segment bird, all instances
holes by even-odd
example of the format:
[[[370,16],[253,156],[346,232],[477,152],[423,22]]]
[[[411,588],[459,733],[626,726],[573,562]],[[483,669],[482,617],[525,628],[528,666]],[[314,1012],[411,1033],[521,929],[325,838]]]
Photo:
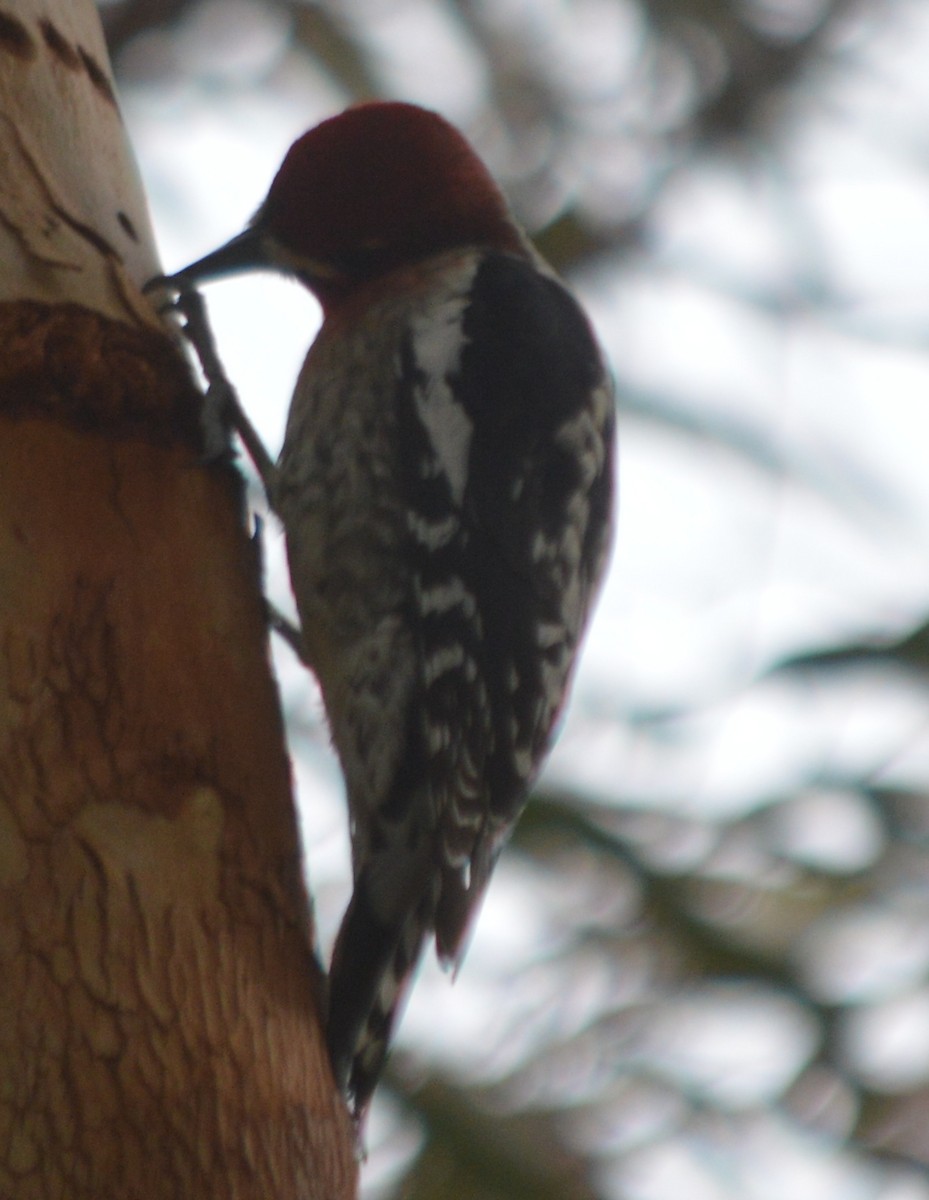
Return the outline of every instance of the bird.
[[[336,938],[330,964],[327,1039],[335,1078],[360,1121],[382,1072],[397,1018],[428,940],[443,964],[458,969],[489,878],[550,749],[613,539],[615,395],[603,355],[583,308],[522,231],[488,168],[462,133],[443,116],[411,103],[384,100],[355,105],[313,127],[291,145],[260,207],[242,233],[181,271],[153,282],[183,293],[204,282],[244,271],[272,270],[297,279],[316,297],[323,315],[293,391],[280,458],[263,471],[271,507],[283,525],[305,660],[316,675],[347,790],[354,890]]]

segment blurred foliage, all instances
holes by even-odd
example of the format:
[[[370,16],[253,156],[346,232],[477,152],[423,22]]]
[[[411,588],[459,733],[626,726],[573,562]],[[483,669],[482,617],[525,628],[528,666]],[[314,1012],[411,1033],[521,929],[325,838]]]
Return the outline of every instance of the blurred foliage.
[[[922,778],[888,780],[852,745],[848,755],[808,756],[774,787],[760,777],[756,792],[736,807],[702,809],[696,780],[678,772],[662,787],[643,786],[641,773],[618,779],[609,797],[570,787],[536,796],[517,832],[510,857],[534,878],[548,925],[545,977],[534,1014],[545,1032],[519,1061],[490,1072],[439,1066],[409,1047],[398,1055],[387,1081],[394,1130],[413,1130],[411,1155],[372,1194],[409,1200],[671,1196],[766,1197],[785,1194],[762,1180],[773,1146],[803,1143],[811,1161],[843,1153],[849,1174],[802,1196],[929,1197],[929,814]],[[471,127],[548,257],[567,275],[614,279],[660,258],[655,221],[677,176],[701,164],[731,172],[765,170],[800,245],[783,288],[712,279],[711,287],[746,308],[788,318],[797,311],[835,317],[838,296],[822,266],[827,257],[777,161],[782,145],[803,122],[816,80],[854,71],[861,48],[900,5],[879,0],[541,0],[494,4],[494,0],[351,1],[265,0],[264,7],[288,22],[288,61],[323,74],[346,101],[401,91],[378,31],[394,10],[413,9],[451,29],[483,73],[487,91]],[[750,417],[714,411],[686,392],[649,391],[625,373],[617,350],[617,373],[629,420],[662,430],[695,457],[720,450],[758,474],[885,519],[890,502],[882,479],[777,439]],[[817,637],[734,673],[731,689],[780,688],[797,709],[835,688],[883,697],[899,688],[925,709],[928,618],[917,612],[908,629],[882,623],[833,641]],[[143,73],[167,80],[179,69],[170,47],[208,10],[221,21],[220,0],[122,0],[104,5],[105,28],[125,88]],[[617,688],[590,725],[615,727],[633,748],[670,762],[717,699],[710,688],[674,704],[651,703]],[[758,1066],[768,1084],[741,1080],[737,1048],[714,1069],[711,1047],[751,1009],[785,1033],[783,1059]],[[612,77],[586,77],[560,55],[556,30],[575,19],[625,34]],[[899,1062],[912,1035],[917,1070],[883,1070],[871,1020],[883,1014]],[[655,1151],[687,1163],[704,1190],[689,1190],[683,1166],[662,1185],[644,1183]]]

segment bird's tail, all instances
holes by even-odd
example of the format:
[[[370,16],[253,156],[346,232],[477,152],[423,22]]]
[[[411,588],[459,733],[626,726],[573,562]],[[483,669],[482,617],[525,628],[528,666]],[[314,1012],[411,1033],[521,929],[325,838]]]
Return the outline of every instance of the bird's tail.
[[[386,926],[373,912],[364,888],[358,887],[342,922],[331,964],[327,1040],[337,1085],[349,1096],[356,1120],[361,1120],[382,1071],[388,1052],[393,1029],[434,920],[434,902],[424,903],[403,915],[397,923]]]

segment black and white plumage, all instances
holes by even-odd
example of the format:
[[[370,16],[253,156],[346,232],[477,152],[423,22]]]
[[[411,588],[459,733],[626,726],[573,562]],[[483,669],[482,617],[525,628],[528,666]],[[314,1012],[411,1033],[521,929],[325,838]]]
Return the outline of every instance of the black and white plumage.
[[[381,104],[347,111],[296,142],[247,234],[176,277],[180,282],[263,262],[295,273],[321,298],[326,316],[296,384],[283,449],[268,492],[286,532],[290,570],[308,659],[318,677],[348,791],[355,890],[337,940],[331,968],[328,1037],[335,1074],[362,1112],[381,1071],[396,1013],[426,941],[433,936],[440,959],[456,964],[491,871],[549,747],[606,558],[612,498],[613,400],[599,351],[582,309],[524,240],[488,173],[463,138],[437,115],[406,105]]]
[[[311,660],[317,670],[346,779],[352,824],[355,890],[333,963],[330,1036],[337,1066],[360,1098],[380,1067],[396,998],[432,931],[442,959],[457,960],[475,906],[547,748],[605,556],[610,500],[610,396],[595,343],[574,299],[532,263],[508,253],[451,252],[423,266],[398,298],[391,289],[374,298],[362,317],[330,343],[324,327],[297,385],[273,500],[287,530],[292,579]],[[364,375],[344,370],[345,356],[367,364]]]

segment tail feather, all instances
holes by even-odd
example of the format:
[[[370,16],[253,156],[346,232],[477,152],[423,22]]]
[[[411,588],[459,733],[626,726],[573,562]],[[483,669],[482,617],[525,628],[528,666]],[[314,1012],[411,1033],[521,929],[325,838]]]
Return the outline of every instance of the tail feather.
[[[327,1035],[330,1056],[338,1085],[349,1095],[356,1119],[361,1120],[385,1064],[393,1029],[432,925],[433,915],[422,906],[389,926],[376,918],[362,887],[357,887],[341,926],[332,958]]]

